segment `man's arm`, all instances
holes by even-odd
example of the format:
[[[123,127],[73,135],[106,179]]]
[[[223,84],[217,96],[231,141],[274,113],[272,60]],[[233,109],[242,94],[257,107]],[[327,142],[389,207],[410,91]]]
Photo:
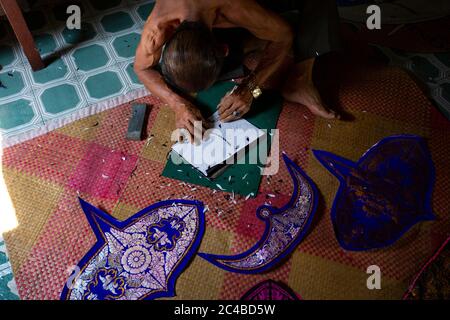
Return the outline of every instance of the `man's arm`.
[[[145,46],[145,36],[144,34],[137,49],[134,66],[134,70],[139,79],[150,92],[161,100],[171,108],[176,113],[176,127],[180,129],[186,129],[190,133],[191,141],[193,141],[194,135],[194,123],[197,121],[202,121],[202,116],[198,109],[193,106],[190,102],[177,94],[169,87],[160,73],[153,68],[159,60],[160,52],[156,54],[149,53]]]
[[[229,0],[223,12],[227,20],[239,27],[245,28],[252,33],[255,37],[268,42],[263,53],[258,65],[255,70],[256,82],[260,85],[264,84],[273,73],[277,71],[290,51],[292,46],[293,38],[293,32],[289,24],[277,14],[264,8],[254,0],[249,0],[235,1]]]
[[[159,54],[156,55],[148,52],[145,48],[145,44],[141,39],[141,41],[137,48],[134,66],[135,73],[144,85],[149,91],[160,99],[166,104],[173,108],[177,106],[181,102],[181,98],[168,86],[159,72],[152,68],[157,64]]]
[[[255,37],[268,42],[257,66],[254,71],[253,80],[257,85],[262,86],[280,67],[291,49],[293,40],[293,32],[290,26],[277,14],[263,8],[256,1],[252,0],[233,1],[229,0],[223,11],[223,13],[228,21],[237,26],[249,30]],[[248,112],[253,98],[251,93],[245,87],[245,82],[234,94],[230,94],[223,98],[219,106],[219,111],[221,119],[226,122],[238,119]]]

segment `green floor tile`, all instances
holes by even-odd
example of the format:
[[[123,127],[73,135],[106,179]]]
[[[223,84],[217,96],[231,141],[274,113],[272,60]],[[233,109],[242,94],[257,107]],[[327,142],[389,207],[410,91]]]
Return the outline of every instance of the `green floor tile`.
[[[49,26],[49,23],[47,18],[44,12],[39,10],[35,10],[24,13],[24,17],[29,28],[32,31],[41,29],[47,26]]]
[[[0,64],[3,68],[8,66],[10,64],[15,60],[15,56],[14,51],[12,47],[7,45],[0,45]]]
[[[67,66],[62,59],[57,59],[45,68],[41,70],[32,73],[33,78],[36,83],[42,84],[62,78],[68,74],[69,70]]]
[[[62,35],[64,39],[64,41],[68,44],[77,44],[93,39],[97,34],[97,33],[91,23],[82,23],[81,25],[81,29],[75,29],[71,30],[67,29],[67,27],[62,31]]]
[[[137,12],[140,17],[143,21],[146,21],[154,7],[155,3],[150,3],[140,6],[137,10]]]
[[[14,282],[10,263],[8,257],[6,253],[6,248],[3,240],[0,234],[0,300],[18,300],[19,298],[17,294],[17,289]]]
[[[56,49],[57,45],[55,40],[53,36],[49,34],[41,34],[37,36],[35,36],[35,39],[36,45],[41,55],[45,55],[51,53]]]
[[[137,76],[134,71],[134,65],[135,64],[131,63],[127,66],[126,71],[127,73],[132,82],[132,83],[137,84],[142,84]]]
[[[134,22],[129,14],[121,11],[104,16],[101,20],[101,23],[103,27],[106,32],[114,33],[117,32],[131,28],[134,24]]]
[[[107,71],[90,77],[86,80],[85,85],[90,97],[97,99],[105,98],[119,92],[123,89],[123,85],[119,77],[115,72],[111,71]]]
[[[25,86],[23,75],[21,72],[17,71],[12,71],[8,72],[4,72],[0,74],[0,98],[3,98],[19,93]]]
[[[107,65],[110,59],[106,52],[104,47],[96,44],[75,50],[72,55],[75,61],[76,66],[78,70],[87,71],[95,69]]]
[[[137,33],[133,33],[118,37],[112,42],[112,44],[114,49],[118,55],[119,57],[126,58],[134,57],[137,46],[140,40],[140,35]]]
[[[100,10],[104,10],[109,9],[116,7],[121,4],[122,0],[89,0],[89,1],[93,8],[100,11]]]
[[[0,265],[7,263],[8,261],[6,254],[0,251]],[[0,245],[2,245],[1,242]]]
[[[13,279],[13,275],[12,273],[8,273],[8,274],[2,277],[0,277],[0,300],[19,300],[19,298],[16,294],[12,292],[8,285]]]
[[[31,105],[31,101],[24,99],[19,99],[19,100],[7,103],[0,104],[0,128],[6,130],[23,125],[31,121],[35,116],[35,114]]]
[[[62,84],[57,86],[47,89],[42,93],[41,98],[45,111],[52,114],[55,114],[69,110],[77,107],[81,100],[76,89],[74,85],[68,84]]]

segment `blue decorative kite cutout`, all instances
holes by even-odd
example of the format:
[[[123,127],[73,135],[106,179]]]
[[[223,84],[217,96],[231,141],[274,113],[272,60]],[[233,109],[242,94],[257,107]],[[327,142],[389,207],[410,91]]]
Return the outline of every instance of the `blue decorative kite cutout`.
[[[411,135],[390,136],[382,140],[369,149],[356,163],[328,152],[322,151],[313,151],[317,159],[334,175],[338,178],[340,185],[331,210],[331,217],[337,239],[341,246],[346,250],[359,251],[385,247],[392,244],[414,225],[421,221],[434,219],[431,203],[434,180],[434,168],[430,153],[423,138]]]
[[[305,173],[291,160],[286,155],[282,155],[288,170],[293,180],[294,189],[293,194],[288,204],[279,209],[265,205],[258,208],[257,213],[257,217],[265,223],[265,230],[261,239],[250,249],[240,254],[231,256],[199,253],[199,255],[213,264],[223,269],[233,272],[250,274],[263,272],[272,268],[294,250],[306,234],[310,225],[317,206],[317,191],[313,183]]]
[[[86,202],[80,199],[81,206],[97,238],[97,242],[80,262],[74,273],[66,284],[61,295],[62,300],[124,300],[151,299],[174,296],[175,281],[197,250],[204,232],[204,207],[199,201],[175,200],[159,202],[137,213],[125,221],[121,222]]]

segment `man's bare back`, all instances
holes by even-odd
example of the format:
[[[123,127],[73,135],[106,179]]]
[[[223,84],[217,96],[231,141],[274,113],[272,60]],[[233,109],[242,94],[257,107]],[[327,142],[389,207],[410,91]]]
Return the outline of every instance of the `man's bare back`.
[[[165,0],[156,2],[155,6],[144,27],[139,47],[137,53],[141,55],[137,59],[136,63],[141,63],[143,67],[150,67],[155,65],[160,59],[162,47],[171,36],[178,26],[184,21],[202,20],[209,28],[243,28],[248,30],[258,38],[262,40],[277,41],[289,41],[292,36],[292,32],[288,24],[281,18],[277,15],[264,9],[252,0],[246,0],[242,1],[236,0]]]
[[[291,27],[281,16],[259,4],[257,0],[157,0],[154,8],[145,25],[140,42],[137,49],[134,69],[139,78],[151,93],[159,98],[176,112],[176,128],[182,128],[194,135],[194,123],[202,120],[202,116],[196,107],[189,100],[177,93],[161,74],[154,68],[160,61],[165,44],[172,39],[182,23],[189,21],[203,25],[210,30],[214,28],[242,28],[247,30],[255,37],[267,43],[262,53],[260,61],[251,76],[251,85],[262,86],[282,65],[291,49],[294,35]],[[290,78],[289,85],[281,92],[288,100],[306,105],[314,114],[329,118],[335,117],[334,112],[328,111],[323,105],[319,95],[312,82],[312,67],[315,59],[311,59],[306,62],[295,67]],[[233,121],[245,115],[249,110],[253,100],[252,92],[246,89],[247,83],[243,83],[237,91],[223,98],[218,108],[222,121]],[[187,50],[195,50],[188,46]]]

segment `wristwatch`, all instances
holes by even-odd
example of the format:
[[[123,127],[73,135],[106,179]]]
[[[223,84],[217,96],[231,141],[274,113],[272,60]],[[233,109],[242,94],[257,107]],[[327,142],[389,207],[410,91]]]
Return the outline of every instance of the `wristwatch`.
[[[251,93],[254,99],[256,99],[262,95],[262,91],[260,87],[257,85],[255,76],[253,75],[254,74],[250,75],[247,82],[247,86]]]

